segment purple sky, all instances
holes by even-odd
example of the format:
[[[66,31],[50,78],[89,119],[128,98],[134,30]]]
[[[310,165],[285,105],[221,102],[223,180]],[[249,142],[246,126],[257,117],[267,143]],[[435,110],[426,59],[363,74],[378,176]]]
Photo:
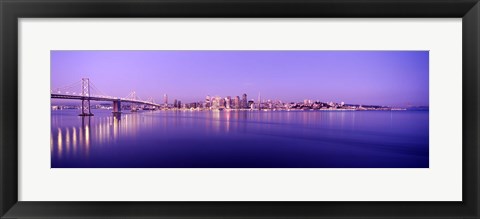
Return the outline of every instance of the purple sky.
[[[429,106],[429,51],[424,51],[51,51],[51,90],[80,81],[82,77],[88,77],[93,84],[106,94],[114,96],[124,97],[134,90],[139,97],[145,99],[152,97],[158,102],[163,102],[163,95],[168,94],[170,104],[175,98],[185,102],[204,100],[206,95],[231,96],[240,96],[244,93],[248,94],[248,99],[257,99],[260,91],[262,99],[290,101],[302,101],[306,99],[362,104],[388,105],[393,106],[420,105]]]

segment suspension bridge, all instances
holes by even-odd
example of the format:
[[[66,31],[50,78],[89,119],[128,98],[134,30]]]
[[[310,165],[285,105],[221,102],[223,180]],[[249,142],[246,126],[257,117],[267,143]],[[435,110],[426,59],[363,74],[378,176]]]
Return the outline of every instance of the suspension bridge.
[[[120,114],[122,109],[122,103],[128,103],[160,108],[162,105],[155,103],[153,97],[146,100],[139,99],[135,91],[132,92],[125,97],[121,98],[120,97],[110,96],[105,94],[99,89],[87,78],[82,78],[81,80],[69,85],[51,90],[51,99],[62,99],[81,100],[81,111],[80,116],[94,116],[91,112],[91,108],[90,101],[96,101],[113,102],[113,114]]]

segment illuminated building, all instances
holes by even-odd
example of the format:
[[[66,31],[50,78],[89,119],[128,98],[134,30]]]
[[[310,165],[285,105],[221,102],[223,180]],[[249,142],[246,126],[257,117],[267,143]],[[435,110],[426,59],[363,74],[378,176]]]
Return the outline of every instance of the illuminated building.
[[[242,96],[241,107],[242,108],[246,109],[247,108],[248,108],[247,94],[244,93]]]
[[[240,109],[241,108],[240,105],[240,97],[238,96],[236,96],[234,100],[234,108],[236,109]]]
[[[224,109],[226,104],[226,102],[224,98],[220,98],[219,103],[219,107],[220,109]]]
[[[211,108],[214,109],[219,109],[220,105],[220,97],[217,96],[217,97],[212,98],[211,101]]]
[[[255,101],[252,100],[248,101],[248,106],[247,107],[251,109],[254,109],[254,102]]]
[[[225,104],[227,109],[230,109],[231,107],[231,96],[227,96],[225,99]]]
[[[206,108],[210,108],[211,106],[211,97],[208,95],[207,94],[205,101],[205,106]]]

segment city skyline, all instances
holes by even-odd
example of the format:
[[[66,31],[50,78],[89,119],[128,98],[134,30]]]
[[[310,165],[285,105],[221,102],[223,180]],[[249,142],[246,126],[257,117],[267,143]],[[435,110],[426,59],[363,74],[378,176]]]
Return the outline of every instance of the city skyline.
[[[112,98],[110,101],[104,100],[96,101],[96,104],[91,104],[93,108],[108,109],[112,109],[114,104],[110,103],[111,100],[120,99],[127,102],[121,105],[123,109],[142,108],[150,110],[167,110],[171,109],[198,110],[243,110],[247,109],[252,110],[294,110],[299,109],[304,110],[308,109],[315,110],[405,110],[409,109],[416,110],[428,110],[428,106],[412,106],[402,107],[381,105],[363,104],[356,104],[341,102],[325,101],[306,99],[302,101],[295,101],[287,102],[279,100],[263,100],[259,95],[257,100],[248,97],[245,93],[240,96],[228,96],[224,97],[207,95],[204,100],[200,100],[191,102],[183,102],[175,98],[172,103],[168,101],[168,94],[163,94],[163,102],[159,102],[154,100],[143,100],[141,101],[152,102],[155,106],[128,102],[132,98],[124,98],[104,96],[99,96],[91,95],[91,97]],[[80,105],[76,104],[54,103],[52,100],[52,110],[63,109],[81,109]],[[73,103],[79,101],[74,99],[63,99],[55,102],[69,102]],[[56,94],[83,96],[77,93],[62,93],[60,92]]]
[[[166,98],[170,104],[176,99],[186,103],[204,101],[206,95],[232,98],[247,93],[251,93],[248,99],[257,101],[256,94],[260,93],[263,100],[278,100],[286,102],[296,102],[305,100],[343,102],[351,104],[360,104],[390,106],[428,106],[428,51],[51,51],[51,88],[60,87],[84,77],[88,77],[105,93],[122,97],[134,90],[144,99],[151,96],[159,103],[163,103]]]

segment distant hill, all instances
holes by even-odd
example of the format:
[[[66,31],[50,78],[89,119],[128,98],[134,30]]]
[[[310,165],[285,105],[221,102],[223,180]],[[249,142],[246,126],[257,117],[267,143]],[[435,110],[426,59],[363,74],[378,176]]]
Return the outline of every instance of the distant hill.
[[[429,106],[409,106],[411,107],[407,107],[407,110],[422,111],[427,111],[429,110]]]

